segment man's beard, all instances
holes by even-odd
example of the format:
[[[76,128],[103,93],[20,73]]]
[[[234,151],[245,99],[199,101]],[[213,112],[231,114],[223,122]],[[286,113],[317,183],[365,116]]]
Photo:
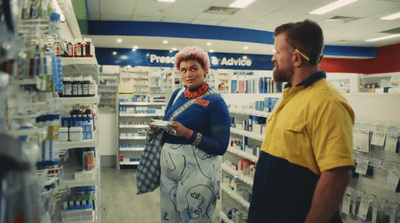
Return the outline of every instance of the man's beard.
[[[273,71],[273,75],[274,81],[278,83],[287,82],[291,82],[293,75],[294,72],[292,67],[289,69],[285,71],[285,70],[280,69],[278,64],[277,63]]]

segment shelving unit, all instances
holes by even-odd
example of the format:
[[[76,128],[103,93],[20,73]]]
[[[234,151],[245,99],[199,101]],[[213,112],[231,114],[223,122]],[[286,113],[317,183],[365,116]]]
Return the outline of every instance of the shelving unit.
[[[99,76],[99,81],[98,92],[100,97],[99,110],[102,112],[108,112],[112,113],[116,112],[117,107],[118,95],[118,86],[119,74],[119,70],[118,68],[118,73],[107,73],[101,72]]]
[[[139,164],[140,158],[145,146],[146,135],[150,118],[161,119],[164,113],[163,108],[166,102],[136,102],[120,101],[119,106],[118,121],[119,125],[118,132],[118,139],[117,168],[121,168],[121,166],[136,166]],[[120,97],[121,99],[127,97]],[[150,111],[151,113],[146,113]]]
[[[238,169],[242,162],[251,162],[255,164],[258,160],[259,149],[265,136],[261,131],[262,127],[257,130],[260,132],[253,132],[252,129],[245,129],[245,121],[251,120],[249,118],[255,116],[259,119],[267,119],[271,114],[270,112],[259,111],[255,110],[255,102],[247,100],[252,97],[252,100],[264,100],[265,97],[278,96],[278,94],[224,94],[223,97],[228,105],[231,117],[235,124],[231,123],[232,126],[230,130],[231,134],[231,143],[223,157],[222,174],[223,181],[221,184],[221,211],[219,215],[220,220],[224,222],[235,222],[239,219],[246,219],[250,203],[248,199],[253,185],[253,179],[250,175],[250,169],[244,170]],[[233,219],[229,219],[227,215],[228,211],[232,212],[233,210],[237,211],[232,216]]]
[[[59,218],[61,218],[63,222],[74,222],[78,221],[85,222],[101,222],[100,199],[100,162],[99,151],[97,150],[98,142],[98,130],[96,130],[93,135],[93,139],[89,140],[59,142],[60,155],[62,155],[64,159],[60,160],[61,174],[60,188],[64,190],[69,191],[75,188],[93,186],[95,187],[94,209],[89,210],[85,209],[81,210],[65,210],[60,201],[57,207]],[[77,75],[83,73],[86,75],[91,75],[93,79],[98,83],[99,77],[99,67],[95,58],[63,58],[63,73],[69,75]],[[96,110],[101,98],[97,95],[90,97],[60,97],[59,100],[63,110],[68,110],[73,106],[82,106],[91,105]],[[84,179],[76,179],[76,170],[83,168],[77,157],[82,160],[78,151],[83,148],[94,148],[94,156],[95,158],[94,169],[85,171]]]

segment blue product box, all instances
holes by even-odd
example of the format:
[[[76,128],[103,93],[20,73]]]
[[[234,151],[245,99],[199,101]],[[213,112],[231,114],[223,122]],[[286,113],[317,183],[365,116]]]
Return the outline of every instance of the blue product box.
[[[260,77],[259,80],[259,93],[264,93],[264,82],[263,77]]]
[[[269,85],[268,86],[269,78],[268,77],[264,77],[264,92],[262,93],[268,93],[268,89]]]
[[[269,107],[270,109],[270,97],[265,97],[264,102],[264,106],[263,111],[268,112],[270,112]]]
[[[277,102],[279,98],[273,97],[271,98],[270,99],[270,106],[269,104],[270,109],[269,107],[270,112],[272,112],[274,108],[274,107]]]
[[[232,80],[231,83],[231,93],[237,93],[238,89],[237,90],[237,86],[238,88],[237,83],[238,85],[237,80]]]

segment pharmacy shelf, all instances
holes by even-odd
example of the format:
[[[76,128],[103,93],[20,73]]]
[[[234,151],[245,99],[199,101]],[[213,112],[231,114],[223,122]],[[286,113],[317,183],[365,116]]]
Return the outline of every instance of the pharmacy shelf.
[[[144,106],[159,105],[164,105],[167,103],[163,102],[119,102],[120,105],[135,105]]]
[[[146,138],[146,136],[134,136],[130,137],[119,137],[120,140],[145,140]]]
[[[69,187],[67,188],[86,186],[99,186],[100,182],[99,178],[100,176],[100,164],[99,160],[100,160],[98,156],[96,156],[95,162],[94,175],[92,179],[79,180],[75,180],[74,174],[77,169],[81,169],[82,167],[78,164],[77,160],[72,158],[73,161],[68,161],[68,165],[64,165],[63,168],[63,176],[60,183],[60,188],[62,188]]]
[[[136,152],[140,152],[144,151],[145,148],[143,147],[132,148],[120,147],[119,150],[122,151],[127,151]]]
[[[44,138],[47,134],[48,127],[47,126],[45,127],[39,127],[41,128],[36,127],[25,129],[12,130],[6,131],[7,134],[12,136],[17,137],[27,135],[27,136],[35,134],[38,134]]]
[[[140,161],[131,161],[133,162],[127,161],[123,161],[118,163],[121,165],[139,165]]]
[[[96,147],[97,143],[97,139],[96,138],[92,140],[89,140],[75,141],[59,142],[59,148],[62,149],[80,148],[95,147]]]
[[[258,134],[253,133],[248,131],[242,130],[235,128],[231,127],[230,129],[232,134],[233,133],[239,135],[245,136],[256,140],[263,141],[265,137],[264,135]]]
[[[156,116],[160,117],[164,115],[159,113],[158,114],[156,113],[140,114],[121,114],[120,112],[119,116],[122,117],[152,117]]]
[[[232,148],[228,148],[227,151],[238,156],[242,157],[251,161],[256,162],[258,161],[258,157],[252,154],[250,154],[244,151],[237,149]]]
[[[140,129],[145,128],[149,128],[149,125],[125,125],[121,124],[120,126],[119,124],[119,128],[136,128]]]
[[[96,57],[61,57],[61,61],[63,72],[64,73],[88,74],[96,74],[96,76],[99,72],[99,68]]]
[[[241,205],[248,210],[250,206],[250,203],[248,202],[234,191],[229,188],[229,187],[225,185],[221,185],[221,188],[223,192],[224,192],[239,203]]]
[[[99,104],[100,98],[99,96],[96,96],[92,97],[61,97],[59,98],[63,106],[64,105],[68,105],[85,104]]]
[[[226,164],[222,164],[222,170],[228,173],[233,176],[237,176],[238,179],[243,182],[252,187],[253,185],[253,178],[250,177],[230,167]]]
[[[247,159],[251,161],[256,162],[258,161],[258,157],[254,155],[241,150],[232,148],[228,148],[228,150],[227,151],[231,153],[241,157]]]
[[[270,112],[260,111],[252,109],[239,109],[229,108],[229,112],[235,114],[248,115],[262,117],[268,118],[272,113]]]

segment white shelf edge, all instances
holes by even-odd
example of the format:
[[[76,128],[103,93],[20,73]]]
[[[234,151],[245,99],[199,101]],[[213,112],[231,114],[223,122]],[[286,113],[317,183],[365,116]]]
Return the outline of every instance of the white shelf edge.
[[[237,155],[252,161],[255,162],[259,161],[258,160],[258,157],[254,155],[250,154],[240,150],[231,148],[228,148],[227,151],[229,152]]]
[[[120,165],[139,165],[140,161],[136,161],[130,162],[126,161],[122,161],[121,163],[120,161]]]
[[[126,151],[139,152],[144,151],[145,148],[144,147],[136,148],[121,148],[120,146],[119,150],[122,151]]]
[[[150,114],[119,114],[120,117],[151,117],[156,116],[160,117],[164,115],[163,114],[151,113],[153,114],[148,113]]]
[[[163,102],[119,102],[120,105],[164,105],[167,103]]]
[[[59,143],[59,148],[62,149],[80,148],[92,147],[96,147],[97,145],[97,140],[95,139],[91,140],[74,141],[60,142]]]
[[[245,136],[247,137],[261,141],[263,141],[265,137],[266,136],[264,136],[260,134],[256,134],[251,132],[238,129],[232,127],[230,128],[231,132],[232,133]]]
[[[89,65],[98,66],[97,60],[96,57],[61,57],[61,60],[62,66],[77,65]]]
[[[147,125],[119,125],[119,128],[149,128],[149,126]]]
[[[252,187],[253,185],[253,179],[248,176],[247,176],[240,172],[231,168],[227,165],[226,164],[222,164],[222,170],[228,173],[233,176],[237,176],[239,180],[243,182]]]
[[[124,140],[145,140],[146,138],[146,136],[134,136],[132,137],[119,137],[119,139]]]
[[[271,112],[261,111],[256,110],[252,109],[246,109],[242,110],[242,109],[229,108],[229,112],[232,113],[237,114],[250,115],[255,116],[268,118],[271,114]]]
[[[99,104],[100,98],[99,96],[95,96],[93,97],[61,97],[59,98],[62,104],[65,105],[83,104]]]

